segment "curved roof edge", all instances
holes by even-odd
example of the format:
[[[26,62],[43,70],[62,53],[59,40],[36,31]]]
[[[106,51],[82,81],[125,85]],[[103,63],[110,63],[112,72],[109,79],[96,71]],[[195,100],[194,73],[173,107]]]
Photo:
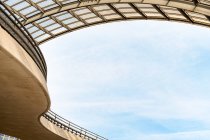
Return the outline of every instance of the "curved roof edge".
[[[159,20],[176,21],[205,26],[210,27],[210,0],[143,0],[78,0],[64,0],[60,1],[56,0],[40,1],[29,0],[25,0],[18,2],[13,1],[3,0],[4,5],[15,15],[17,16],[24,26],[32,36],[35,41],[40,44],[55,38],[58,36],[86,27],[92,26],[94,25],[116,21],[123,21],[128,20],[141,19],[145,20],[150,19]]]

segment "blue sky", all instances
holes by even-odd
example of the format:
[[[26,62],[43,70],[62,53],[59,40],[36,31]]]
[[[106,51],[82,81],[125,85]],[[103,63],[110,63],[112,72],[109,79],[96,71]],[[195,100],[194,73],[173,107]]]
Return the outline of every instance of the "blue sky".
[[[210,29],[203,27],[180,23],[156,21],[128,21],[101,25],[76,31],[58,38],[42,45],[41,48],[44,54],[48,67],[48,85],[52,103],[51,108],[57,113],[71,121],[112,140],[174,140],[209,140],[210,134],[210,47]]]

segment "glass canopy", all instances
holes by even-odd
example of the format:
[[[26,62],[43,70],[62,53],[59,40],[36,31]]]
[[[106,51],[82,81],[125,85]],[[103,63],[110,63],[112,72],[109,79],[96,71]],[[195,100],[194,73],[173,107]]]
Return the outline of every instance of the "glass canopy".
[[[152,19],[163,20],[178,21],[202,25],[210,27],[210,0],[1,0],[6,7],[19,19],[29,32],[37,43],[40,44],[45,42],[56,37],[65,33],[73,31],[84,27],[88,27],[92,25],[110,22],[115,21],[125,20],[142,19]]]

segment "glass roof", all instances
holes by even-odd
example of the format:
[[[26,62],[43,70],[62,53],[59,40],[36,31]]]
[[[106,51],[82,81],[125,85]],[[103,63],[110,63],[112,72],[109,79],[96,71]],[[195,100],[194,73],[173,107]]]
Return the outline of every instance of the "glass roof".
[[[1,0],[4,4],[23,24],[38,44],[43,43],[65,33],[73,31],[84,27],[88,27],[92,25],[109,22],[123,20],[146,19],[168,20],[185,22],[202,25],[210,27],[210,0],[120,0],[120,2],[117,0],[14,0]]]

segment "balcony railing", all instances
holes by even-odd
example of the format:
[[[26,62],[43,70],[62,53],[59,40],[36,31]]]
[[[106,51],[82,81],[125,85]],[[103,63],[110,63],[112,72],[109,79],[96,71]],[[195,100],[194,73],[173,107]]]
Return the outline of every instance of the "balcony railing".
[[[20,140],[20,139],[13,137],[3,134],[0,133],[0,140]]]
[[[67,131],[72,133],[73,134],[80,136],[82,138],[89,140],[109,140],[92,132],[77,125],[61,117],[52,111],[50,109],[44,116],[47,120],[61,128]]]

